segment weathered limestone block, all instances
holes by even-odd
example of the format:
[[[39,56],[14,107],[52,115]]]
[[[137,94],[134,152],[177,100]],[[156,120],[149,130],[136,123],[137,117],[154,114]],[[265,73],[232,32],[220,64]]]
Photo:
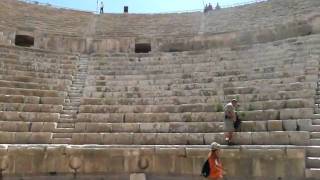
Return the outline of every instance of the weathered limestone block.
[[[170,124],[168,123],[140,123],[140,132],[147,133],[167,133],[169,132],[169,128]]]
[[[47,104],[58,105],[62,105],[64,102],[64,98],[62,97],[41,97],[40,99],[40,103],[43,104]]]
[[[112,123],[111,126],[112,132],[129,132],[138,133],[140,131],[139,124],[137,123]]]
[[[129,145],[133,144],[133,134],[135,133],[103,133],[102,136],[103,134],[102,144],[124,144]]]
[[[73,133],[72,136],[72,144],[84,144],[85,142],[85,134],[83,133]]]
[[[0,102],[11,103],[24,103],[24,96],[18,95],[0,95]]]
[[[310,119],[297,119],[297,126],[298,130],[303,131],[310,131],[312,126],[312,120]]]
[[[30,132],[18,132],[20,133],[16,133],[15,136],[15,143],[18,144],[28,144],[30,141],[32,133]]]
[[[310,143],[310,133],[305,131],[302,132],[292,131],[288,133],[289,137],[289,141],[291,145],[309,145]]]
[[[190,145],[188,144],[193,145],[203,145],[204,143],[204,134],[200,133],[189,133],[187,136],[187,144]]]
[[[29,141],[30,144],[50,144],[52,140],[52,133],[48,132],[40,132],[38,133],[32,133],[30,138]]]
[[[40,102],[40,97],[34,96],[24,96],[24,103],[37,104],[41,103]]]
[[[236,144],[247,145],[251,145],[252,143],[252,133],[250,132],[237,132],[236,134],[235,132],[233,139]]]
[[[272,131],[274,132],[269,132],[269,144],[276,145],[289,145],[289,134],[288,132],[280,131]]]
[[[280,109],[280,118],[281,120],[296,119],[306,119],[310,118],[313,114],[313,109],[311,108],[301,108],[297,109]]]
[[[186,156],[186,152],[184,148],[182,147],[155,147],[155,155],[160,155],[175,156]]]
[[[85,143],[88,144],[102,144],[102,135],[99,133],[87,133],[85,136]]]
[[[308,100],[302,99],[289,99],[291,100],[287,100],[286,103],[286,108],[312,108],[314,105],[314,99],[306,99]]]
[[[197,122],[211,122],[213,121],[218,122],[223,120],[224,118],[224,113],[220,112],[221,113],[217,112],[201,112],[199,113],[191,113],[190,121]]]
[[[268,145],[269,143],[269,133],[267,132],[252,132],[252,144],[257,145]]]
[[[256,122],[252,122],[254,123],[252,131],[257,132],[263,132],[267,131],[267,121],[254,121]]]
[[[169,124],[169,133],[180,133],[189,132],[188,129],[189,131],[187,123],[182,123],[176,122],[178,123],[173,122]]]
[[[179,133],[158,133],[157,135],[156,144],[163,145],[182,145],[187,144],[187,134]]]
[[[17,130],[17,123],[15,122],[1,121],[0,125],[1,131],[16,132]]]
[[[256,122],[250,121],[243,121],[241,124],[241,131],[244,132],[251,132],[255,130],[253,130],[255,123]]]
[[[86,128],[85,132],[89,132],[98,133],[104,132],[108,133],[112,132],[112,127],[113,125],[109,123],[85,123]]]
[[[282,125],[282,121],[280,120],[268,120],[267,123],[268,131],[282,131],[283,129]]]
[[[205,133],[204,136],[205,143],[206,145],[210,145],[212,142],[216,142],[220,144],[226,144],[225,141],[224,137],[224,133]]]
[[[78,123],[79,122],[75,123],[74,133],[75,132],[76,133],[87,132],[86,127],[87,127],[87,123],[80,123],[82,122]]]
[[[0,144],[14,144],[15,142],[15,133],[13,132],[0,132]]]
[[[138,145],[154,145],[156,143],[157,135],[156,133],[134,133],[133,136],[133,144]]]
[[[296,131],[297,129],[297,121],[295,120],[282,120],[283,124],[283,129],[286,131]]]
[[[125,118],[126,122],[132,122],[130,123],[137,122],[166,122],[170,121],[170,117],[169,119],[170,114],[168,113],[127,113],[126,115],[125,113]]]
[[[55,172],[59,173],[68,172],[72,172],[70,168],[68,166],[68,157],[67,157],[65,152],[66,150],[66,146],[48,146],[46,150],[46,160],[44,161],[46,165],[47,169],[47,172]]]
[[[16,122],[16,131],[19,132],[25,132],[29,131],[30,123],[28,122]]]
[[[273,119],[275,120],[279,118],[279,111],[275,110],[267,110],[261,111],[263,110],[259,110],[257,111],[252,111],[244,112],[240,112],[239,115],[243,120],[248,121],[253,121],[268,120]]]

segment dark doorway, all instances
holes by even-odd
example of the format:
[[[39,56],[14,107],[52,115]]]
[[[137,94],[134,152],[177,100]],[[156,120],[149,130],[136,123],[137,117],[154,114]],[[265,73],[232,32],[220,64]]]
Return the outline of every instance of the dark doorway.
[[[34,46],[34,37],[26,35],[16,35],[15,40],[15,45],[19,46],[28,47]]]
[[[135,44],[135,53],[149,53],[151,51],[151,47],[150,43],[137,43],[139,44]]]

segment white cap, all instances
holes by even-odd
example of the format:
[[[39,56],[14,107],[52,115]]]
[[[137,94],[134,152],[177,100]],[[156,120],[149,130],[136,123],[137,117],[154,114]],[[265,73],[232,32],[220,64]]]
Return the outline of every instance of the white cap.
[[[215,150],[220,149],[220,144],[216,143],[218,142],[213,142],[211,145],[211,150]]]

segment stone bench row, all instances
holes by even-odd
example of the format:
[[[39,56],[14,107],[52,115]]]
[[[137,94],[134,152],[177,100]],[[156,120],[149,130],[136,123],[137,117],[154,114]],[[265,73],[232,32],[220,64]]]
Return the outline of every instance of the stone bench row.
[[[149,74],[127,75],[90,75],[90,71],[87,79],[91,81],[105,82],[112,81],[123,81],[127,80],[134,81],[147,81],[153,79],[159,81],[168,81],[173,78],[180,79],[191,79],[189,78],[195,79],[203,77],[206,77],[205,74],[211,74],[213,81],[217,81],[228,82],[228,79],[232,78],[235,79],[241,77],[242,81],[246,81],[263,79],[263,77],[270,79],[283,78],[297,78],[300,76],[307,76],[305,77],[311,76],[311,77],[317,74],[317,70],[314,66],[309,68],[305,68],[293,69],[292,68],[286,69],[281,69],[276,71],[272,70],[264,72],[264,71],[261,72],[253,70],[251,71],[231,71],[219,72],[215,73],[212,71],[194,71],[176,72],[178,73],[173,72],[160,74],[159,73],[155,74]],[[271,74],[275,75],[268,78]]]
[[[3,121],[12,121],[31,122],[58,122],[60,118],[60,114],[58,113],[53,113],[35,112],[24,112],[4,111],[0,111],[0,120]]]
[[[46,90],[65,90],[67,89],[67,85],[64,86],[66,87],[62,87],[60,83],[60,85],[54,84],[43,84],[35,83],[25,82],[9,81],[1,80],[0,78],[0,87],[15,88],[31,89]]]
[[[41,78],[37,78],[30,76],[20,76],[8,75],[0,74],[0,79],[4,81],[11,81],[23,83],[30,83],[37,84],[45,86],[51,87],[51,89],[55,88],[57,90],[63,90],[65,89],[72,84],[72,81],[67,79],[59,79]]]
[[[71,74],[49,73],[37,72],[18,70],[4,69],[0,69],[0,74],[4,75],[17,76],[19,77],[23,76],[23,77],[25,76],[37,78],[55,79],[70,80],[72,80],[72,76]]]
[[[226,67],[226,64],[217,64],[217,62],[207,63],[186,64],[172,65],[168,64],[164,65],[138,65],[140,64],[130,66],[122,65],[117,66],[111,65],[102,66],[100,65],[89,65],[89,74],[97,74],[101,73],[107,75],[129,75],[152,74],[179,73],[188,72],[208,72],[212,71],[218,74],[227,73],[234,73],[238,71],[244,70],[248,71],[251,70],[257,72],[264,72],[277,71],[285,69],[302,69],[319,65],[319,62],[311,60],[307,61],[308,64],[304,61],[301,60],[299,61],[290,62],[290,64],[286,64],[285,65],[286,61],[283,62],[278,59],[273,62],[272,61],[267,64],[257,63],[256,61],[250,62],[243,62],[239,65],[235,64],[230,64],[230,67]],[[249,68],[244,65],[248,63],[253,65]],[[226,70],[222,72],[218,70],[224,69]]]
[[[141,67],[146,66],[150,67],[153,66],[158,67],[170,65],[174,66],[189,65],[199,65],[207,63],[215,63],[218,67],[222,66],[222,62],[227,69],[231,68],[240,67],[238,68],[245,67],[244,63],[249,63],[253,65],[252,67],[261,67],[267,65],[267,64],[272,65],[288,65],[299,62],[303,62],[302,59],[311,56],[306,48],[299,50],[297,54],[291,53],[291,54],[284,50],[278,53],[273,50],[268,52],[267,54],[259,52],[258,51],[255,55],[246,53],[246,54],[237,53],[225,55],[218,55],[219,53],[212,55],[206,53],[201,56],[193,56],[187,57],[179,55],[173,57],[166,54],[159,57],[155,56],[150,58],[138,58],[130,57],[113,59],[115,58],[109,58],[91,59],[89,63],[90,66],[96,66],[122,68],[128,68],[136,66]],[[307,60],[315,63],[317,62],[312,59]],[[233,63],[236,66],[232,66]]]
[[[0,62],[7,65],[11,65],[16,66],[14,65],[22,66],[44,68],[44,67],[47,68],[66,69],[76,69],[76,63],[71,61],[67,64],[65,64],[55,61],[51,62],[44,58],[40,59],[35,58],[31,59],[27,59],[19,57],[19,59],[1,58],[0,57]]]
[[[209,89],[207,88],[216,89],[229,89],[241,87],[248,87],[266,86],[267,84],[272,85],[290,85],[296,83],[305,83],[303,84],[309,83],[314,84],[317,80],[317,75],[309,75],[307,76],[301,76],[289,78],[282,78],[258,80],[244,81],[243,79],[242,81],[226,82],[216,81],[213,79],[209,83],[205,78],[203,82],[191,83],[184,79],[178,80],[180,79],[172,79],[170,83],[156,84],[151,83],[149,84],[140,84],[132,85],[130,81],[125,82],[121,82],[121,84],[111,83],[114,85],[109,85],[109,82],[105,81],[96,81],[87,80],[86,86],[84,91],[90,92],[126,92],[153,91],[161,90],[165,91],[172,90],[182,90],[205,89]]]
[[[54,63],[67,64],[72,64],[72,62],[74,62],[78,61],[79,57],[74,55],[68,54],[70,55],[63,53],[52,53],[52,51],[48,52],[44,51],[40,52],[35,51],[32,49],[19,49],[15,47],[9,47],[11,49],[5,49],[8,48],[8,47],[2,47],[4,46],[0,47],[0,54],[1,58],[18,59],[26,61],[30,60],[31,61],[37,61]]]
[[[62,105],[64,102],[64,98],[62,97],[44,97],[32,96],[14,95],[6,95],[0,94],[0,103],[9,103],[34,104],[47,104],[58,105]]]
[[[72,133],[72,144],[90,144],[123,145],[208,145],[213,142],[217,142],[221,144],[225,144],[224,133]],[[277,131],[273,132],[239,132],[235,133],[234,140],[236,144],[243,145],[308,145],[310,136],[308,132],[303,131],[299,132],[295,131]]]
[[[63,105],[59,105],[43,104],[33,104],[15,103],[0,103],[0,111],[11,111],[28,112],[42,112],[57,113],[61,113],[63,110]]]
[[[121,132],[134,133],[205,133],[224,132],[224,122],[167,122],[147,123],[143,122],[139,123],[96,123],[90,122],[86,123],[82,122],[76,122],[74,132],[79,133],[117,133]],[[312,121],[310,120],[303,119],[299,120],[277,120],[255,121],[244,121],[241,125],[240,132],[255,132],[278,131],[311,131]]]
[[[316,83],[293,83],[289,84],[273,84],[268,87],[267,85],[255,87],[248,87],[226,88],[218,92],[212,88],[204,89],[178,90],[180,89],[173,90],[163,90],[135,91],[113,92],[99,92],[91,91],[86,89],[83,93],[83,96],[87,97],[100,98],[112,97],[113,98],[152,98],[178,96],[211,96],[222,95],[226,96],[239,95],[258,94],[275,93],[279,91],[301,91],[311,89],[316,89]]]
[[[250,69],[246,68],[242,69],[226,70],[220,70],[219,71],[217,67],[211,67],[210,70],[197,70],[197,68],[189,69],[169,69],[169,68],[165,70],[124,70],[119,71],[115,70],[107,70],[102,68],[99,70],[88,70],[88,74],[91,75],[96,75],[115,76],[119,76],[120,79],[123,76],[138,76],[143,77],[147,76],[156,77],[156,75],[167,77],[177,76],[178,77],[183,77],[183,75],[188,74],[195,76],[199,76],[205,73],[209,74],[209,75],[221,77],[222,76],[236,76],[252,74],[256,73],[258,74],[275,73],[285,71],[283,72],[299,70],[298,71],[304,70],[309,74],[317,72],[317,69],[314,67],[319,65],[317,65],[308,67],[285,67],[287,68],[280,67],[276,68],[274,67],[270,67],[270,65],[266,65],[267,69],[263,71],[258,71],[260,70],[256,68]]]
[[[15,121],[17,122],[7,121],[0,121],[0,131],[7,132],[54,132],[57,126],[57,123],[53,122],[23,122]]]
[[[282,71],[270,73],[251,73],[247,74],[243,73],[238,75],[229,75],[227,76],[211,75],[207,72],[201,72],[186,74],[176,74],[154,75],[144,75],[138,76],[134,75],[130,76],[89,76],[85,84],[90,85],[102,86],[109,85],[111,86],[119,84],[126,84],[127,86],[142,85],[160,85],[177,84],[200,83],[209,83],[213,82],[228,83],[233,82],[237,83],[237,81],[241,82],[250,81],[274,80],[277,81],[277,79],[292,79],[296,78],[297,80],[302,79],[300,81],[304,79],[309,80],[314,80],[319,71],[313,68],[312,72],[307,72],[301,69],[297,70]]]
[[[91,57],[90,61],[90,65],[107,66],[119,66],[142,65],[146,65],[181,64],[192,64],[213,62],[218,63],[223,60],[229,62],[238,63],[244,61],[249,61],[260,62],[268,62],[268,60],[272,60],[279,59],[280,56],[283,59],[287,59],[294,56],[286,51],[289,48],[287,47],[281,50],[272,49],[263,51],[263,52],[257,48],[254,47],[249,50],[253,50],[251,54],[246,51],[237,51],[237,53],[233,51],[228,50],[225,52],[226,49],[222,48],[216,51],[210,50],[203,52],[199,55],[185,55],[184,52],[178,53],[163,53],[159,55],[157,54],[150,54],[150,57],[136,57],[132,56],[114,57],[107,57],[103,56],[99,57]],[[308,56],[307,49],[299,49],[300,54],[296,54],[296,57]]]
[[[180,97],[163,99],[153,98],[146,98],[136,99],[129,99],[107,98],[102,99],[100,98],[81,98],[81,105],[172,105],[195,104],[208,104],[212,105],[214,109],[221,108],[217,106],[223,106],[224,102],[222,105],[221,101],[223,98],[218,96],[216,97],[209,97],[211,98],[200,96],[196,96],[190,97],[189,96],[182,98]],[[295,108],[310,108],[314,107],[315,101],[313,96],[309,98],[294,99],[278,100],[256,101],[241,101],[241,105],[237,110],[263,110],[272,109]]]
[[[75,69],[69,70],[71,69],[59,69],[51,67],[38,67],[30,66],[14,65],[10,65],[4,64],[0,66],[0,69],[9,70],[28,71],[34,72],[49,73],[66,74],[71,74],[75,72]]]
[[[14,88],[0,87],[0,94],[5,95],[17,95],[30,96],[47,97],[64,97],[66,96],[66,92],[62,91],[50,90],[40,90],[32,89]]]
[[[90,122],[113,123],[138,123],[142,122],[144,123],[167,122],[221,122],[224,120],[224,116],[223,112],[200,112],[168,113],[109,113],[108,114],[102,113],[81,113],[77,115],[77,122]],[[290,120],[299,119],[312,118],[313,113],[313,109],[309,108],[303,108],[299,109],[292,109],[272,110],[268,110],[242,111],[238,112],[240,118],[244,121],[253,121],[276,120]]]
[[[50,144],[52,140],[52,133],[48,132],[0,132],[0,144]]]
[[[123,109],[111,109],[114,111],[118,111],[118,113],[110,112],[104,112],[109,110],[108,108],[94,109],[94,107],[90,108],[93,113],[86,112],[80,107],[80,114],[77,115],[77,121],[88,122],[151,122],[198,122],[223,121],[224,117],[224,112],[213,112],[212,107],[208,106],[208,112],[195,111],[191,112],[187,111],[174,112],[176,111],[171,109],[176,107],[174,106],[165,106],[158,109],[155,107],[149,107],[145,109],[136,109],[142,113],[133,112],[134,108],[125,109],[127,108],[123,106]],[[296,109],[288,109],[270,110],[266,110],[244,111],[238,112],[242,120],[247,121],[275,120],[302,119],[310,119],[314,113],[314,108],[298,108]],[[100,113],[97,112],[100,110]]]

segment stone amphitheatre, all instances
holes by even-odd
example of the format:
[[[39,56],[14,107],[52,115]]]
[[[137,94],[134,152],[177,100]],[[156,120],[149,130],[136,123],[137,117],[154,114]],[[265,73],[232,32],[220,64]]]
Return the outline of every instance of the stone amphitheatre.
[[[98,15],[91,13],[26,3],[15,0],[0,0],[0,179],[80,179],[135,180],[201,180],[200,171],[209,151],[210,144],[215,141],[222,144],[221,158],[227,173],[225,180],[320,180],[320,83],[319,79],[320,57],[320,0],[272,0],[213,11],[205,14],[201,12],[157,14],[108,14]],[[223,106],[233,98],[240,102],[239,113],[243,121],[240,132],[236,132],[236,146],[227,146],[224,141],[223,121],[224,117]]]

